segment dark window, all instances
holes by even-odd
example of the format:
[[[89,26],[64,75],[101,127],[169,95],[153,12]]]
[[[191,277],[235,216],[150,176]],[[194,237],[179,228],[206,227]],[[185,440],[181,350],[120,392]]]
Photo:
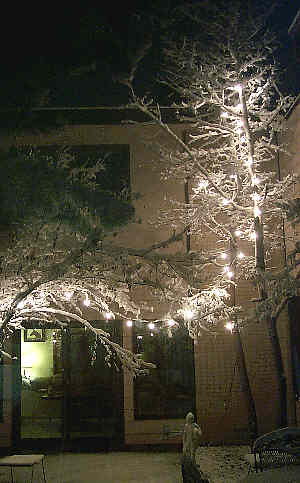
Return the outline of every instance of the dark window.
[[[104,170],[99,172],[96,177],[96,181],[103,189],[111,191],[118,194],[130,189],[130,156],[129,145],[117,144],[118,145],[107,144],[103,145],[87,145],[69,146],[65,148],[56,145],[50,146],[39,146],[38,149],[42,154],[49,154],[53,155],[61,149],[66,149],[67,152],[74,156],[73,167],[85,165],[88,167],[93,167],[99,159],[101,160],[105,168]]]
[[[3,378],[4,380],[3,373],[3,359],[0,355],[0,422],[3,422],[3,406],[4,402],[3,397],[4,388],[3,385]]]
[[[299,321],[300,301],[300,297],[294,297],[294,299],[289,302],[288,311],[289,311],[291,342],[292,367],[293,369],[293,382],[295,394],[297,399],[300,400],[300,326]]]
[[[194,352],[192,339],[188,336],[187,332],[184,328],[180,328],[174,331],[171,338],[164,330],[151,332],[147,326],[135,324],[134,334],[135,352],[142,354],[143,359],[156,364],[157,368],[150,371],[150,375],[140,376],[135,379],[134,385],[135,407],[135,418],[142,419],[183,418],[188,411],[193,411],[195,406]]]

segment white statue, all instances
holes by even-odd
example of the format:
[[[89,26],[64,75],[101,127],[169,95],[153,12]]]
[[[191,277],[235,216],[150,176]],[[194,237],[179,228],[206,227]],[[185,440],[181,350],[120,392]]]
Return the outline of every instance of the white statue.
[[[195,422],[195,418],[193,413],[189,412],[186,416],[186,422],[184,427],[183,438],[183,458],[190,460],[194,464],[196,464],[195,459],[196,451],[200,445],[202,433],[200,426]]]

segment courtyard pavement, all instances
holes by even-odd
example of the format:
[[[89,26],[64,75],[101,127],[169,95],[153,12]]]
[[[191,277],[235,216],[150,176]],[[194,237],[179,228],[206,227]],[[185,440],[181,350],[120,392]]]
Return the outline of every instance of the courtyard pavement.
[[[136,452],[124,451],[91,453],[73,452],[52,453],[45,456],[45,466],[47,483],[178,483],[182,483],[180,458],[182,454],[175,452],[164,452],[160,451],[146,452]],[[199,449],[197,460],[209,479],[210,483],[231,483],[235,482],[252,483],[300,483],[300,466],[280,468],[259,473],[252,472],[248,475],[248,466],[243,457],[246,450],[245,446],[228,447],[224,446],[217,447],[203,447]],[[14,468],[14,483],[29,483],[31,479],[31,468]],[[0,483],[11,483],[9,468],[0,467]],[[38,464],[34,471],[33,483],[43,483],[42,467]]]

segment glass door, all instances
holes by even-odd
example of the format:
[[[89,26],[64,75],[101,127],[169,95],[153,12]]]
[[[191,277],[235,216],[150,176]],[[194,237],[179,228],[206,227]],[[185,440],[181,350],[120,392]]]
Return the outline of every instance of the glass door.
[[[110,366],[106,362],[107,351],[101,342],[96,342],[95,337],[91,332],[81,328],[70,328],[69,349],[69,365],[66,373],[68,380],[66,384],[67,398],[66,414],[68,419],[66,423],[70,438],[95,437],[121,441],[122,435],[123,383],[121,371],[117,371],[116,367]],[[110,333],[113,340],[120,342],[120,325],[117,320],[109,323],[99,322],[97,326]]]
[[[21,329],[21,408],[20,435],[21,439],[61,438],[63,429],[63,400],[64,396],[63,385],[62,337],[61,329],[33,328]]]

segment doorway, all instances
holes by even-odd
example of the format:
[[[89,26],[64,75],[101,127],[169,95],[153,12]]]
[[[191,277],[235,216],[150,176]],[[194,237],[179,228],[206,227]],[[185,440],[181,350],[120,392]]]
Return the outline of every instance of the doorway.
[[[117,371],[115,367],[110,367],[105,360],[107,353],[102,343],[96,341],[95,336],[90,332],[79,326],[71,325],[67,329],[44,327],[30,327],[21,330],[20,355],[21,390],[20,395],[20,441],[39,439],[58,439],[69,440],[92,438],[104,439],[121,443],[123,439],[123,380],[122,371]],[[122,340],[121,325],[120,321],[106,322],[96,321],[94,325],[110,333],[112,340],[120,344]]]

